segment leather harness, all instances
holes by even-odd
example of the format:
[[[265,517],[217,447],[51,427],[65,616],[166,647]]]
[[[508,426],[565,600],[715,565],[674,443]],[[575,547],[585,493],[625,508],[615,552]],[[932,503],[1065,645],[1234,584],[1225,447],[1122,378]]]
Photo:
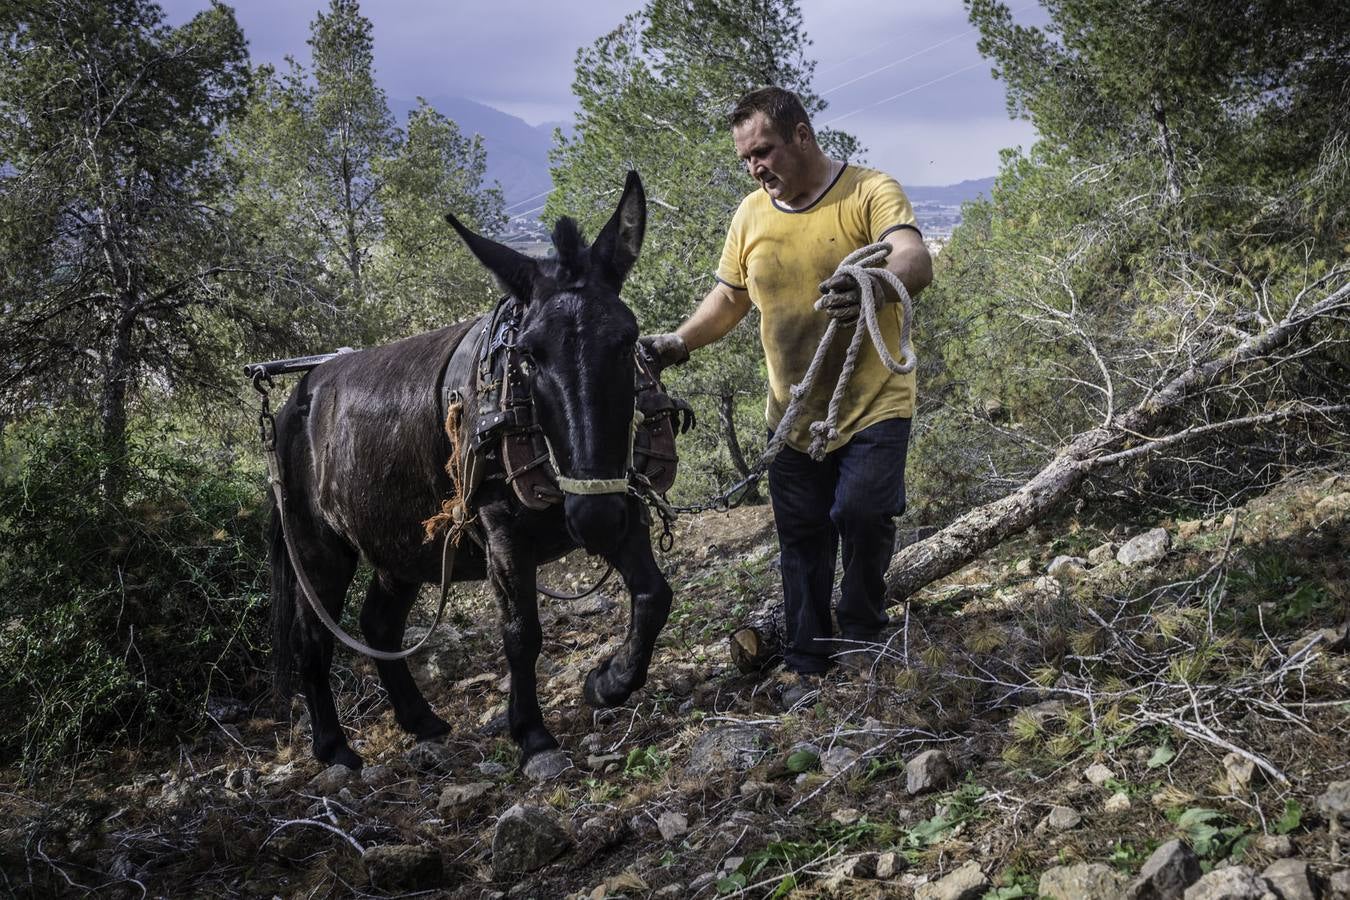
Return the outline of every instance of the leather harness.
[[[609,479],[574,479],[560,475],[551,447],[535,415],[534,402],[515,342],[521,325],[525,305],[508,294],[449,354],[440,378],[441,419],[449,425],[451,409],[459,405],[458,433],[449,435],[464,451],[465,463],[456,477],[462,502],[471,508],[474,493],[484,479],[505,479],[524,506],[538,511],[561,502],[566,494],[625,493],[631,486],[662,495],[674,484],[678,459],[675,442],[677,408],[636,347],[635,404],[628,471],[621,477]]]

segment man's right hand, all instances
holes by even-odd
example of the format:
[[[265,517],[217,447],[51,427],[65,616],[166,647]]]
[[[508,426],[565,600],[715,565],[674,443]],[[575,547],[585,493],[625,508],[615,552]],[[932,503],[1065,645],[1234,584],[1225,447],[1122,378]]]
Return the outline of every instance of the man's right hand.
[[[660,372],[670,366],[681,364],[689,359],[689,352],[684,339],[675,333],[662,334],[639,337],[639,344],[649,364],[655,370],[653,374],[659,376]]]

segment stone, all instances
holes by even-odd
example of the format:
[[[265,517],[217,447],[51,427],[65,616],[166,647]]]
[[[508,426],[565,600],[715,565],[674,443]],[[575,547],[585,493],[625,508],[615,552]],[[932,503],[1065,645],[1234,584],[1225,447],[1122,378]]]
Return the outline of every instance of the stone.
[[[1082,822],[1082,816],[1075,810],[1069,807],[1061,806],[1054,806],[1045,821],[1048,827],[1057,831],[1063,831],[1075,828]]]
[[[1200,520],[1184,520],[1177,523],[1177,530],[1178,536],[1182,539],[1188,539],[1193,537],[1201,531],[1204,523]]]
[[[875,866],[875,877],[882,880],[892,878],[902,870],[908,863],[907,859],[892,851],[888,851],[878,854]]]
[[[688,885],[689,896],[693,896],[701,892],[705,889],[711,886],[718,880],[718,876],[714,873],[708,872],[698,876]]]
[[[1108,813],[1118,813],[1127,810],[1131,807],[1131,801],[1127,793],[1121,792],[1117,792],[1107,799],[1103,805],[1103,810]]]
[[[688,832],[688,822],[685,814],[675,811],[668,810],[661,813],[657,820],[657,827],[662,839],[669,842],[678,839]]]
[[[1276,900],[1267,883],[1250,868],[1243,866],[1231,866],[1225,868],[1212,870],[1186,889],[1183,896],[1185,900]]]
[[[831,819],[835,822],[845,827],[850,826],[858,822],[861,817],[861,813],[855,808],[850,807],[837,810],[831,815]]]
[[[625,759],[624,754],[614,753],[609,754],[596,754],[588,755],[585,762],[585,768],[591,771],[602,772],[612,763],[622,763]]]
[[[1332,874],[1328,880],[1324,900],[1350,900],[1350,869],[1343,869]]]
[[[1223,759],[1224,774],[1229,793],[1236,795],[1242,795],[1246,794],[1252,783],[1256,770],[1255,762],[1237,753],[1229,753]]]
[[[413,769],[424,772],[447,773],[454,769],[455,751],[446,744],[429,741],[422,741],[415,744],[405,755],[405,759]]]
[[[705,733],[695,742],[685,767],[686,775],[718,775],[736,771],[743,771],[757,765],[772,749],[772,743],[768,734],[758,727],[741,724],[733,724],[719,727]]]
[[[566,852],[573,844],[572,837],[563,826],[555,812],[548,808],[515,804],[498,819],[492,842],[492,866],[495,877],[502,880],[540,869]]]
[[[821,771],[827,776],[833,776],[845,771],[854,765],[860,756],[858,752],[850,748],[842,746],[836,746],[824,752],[821,757]]]
[[[346,766],[341,764],[334,764],[313,777],[305,786],[306,792],[323,797],[331,797],[358,777],[357,773]]]
[[[1022,576],[1029,576],[1034,572],[1033,561],[1029,558],[1024,558],[1019,560],[1015,567],[1015,574]]]
[[[260,777],[259,783],[269,795],[276,796],[300,784],[312,771],[310,764],[307,760],[294,760],[283,765],[277,767],[267,774]]]
[[[1171,545],[1171,539],[1166,529],[1158,527],[1138,535],[1125,543],[1116,554],[1117,561],[1126,566],[1146,565],[1160,561],[1165,557]]]
[[[659,900],[677,900],[687,895],[686,888],[682,883],[672,883],[661,888],[654,892],[653,897]]]
[[[1118,546],[1111,542],[1106,542],[1092,549],[1088,554],[1087,558],[1089,563],[1095,566],[1101,565],[1114,559]]]
[[[1317,900],[1318,895],[1313,875],[1306,861],[1291,859],[1280,859],[1270,865],[1262,872],[1262,876],[1281,900]]]
[[[1343,652],[1350,647],[1348,636],[1350,632],[1344,624],[1338,628],[1323,628],[1309,632],[1291,644],[1288,650],[1289,656],[1297,656],[1309,647],[1315,644],[1311,652]]]
[[[1316,799],[1316,808],[1330,818],[1350,817],[1350,781],[1337,781],[1329,784],[1323,794]]]
[[[1100,763],[1094,763],[1084,771],[1084,777],[1092,784],[1101,787],[1109,780],[1114,778],[1115,774],[1111,769]]]
[[[1054,867],[1043,872],[1039,881],[1038,896],[1054,900],[1116,900],[1126,883],[1126,878],[1110,866],[1102,863],[1080,863],[1071,865]]]
[[[444,819],[453,818],[470,810],[493,788],[493,784],[488,782],[471,782],[446,785],[442,790],[437,807],[437,814]]]
[[[387,786],[399,780],[399,776],[391,766],[381,764],[365,766],[360,773],[361,781],[372,788],[379,788]]]
[[[247,705],[241,701],[234,698],[224,697],[208,697],[206,704],[206,714],[219,725],[235,724],[247,718],[249,711]]]
[[[906,768],[906,790],[911,796],[918,795],[939,789],[950,783],[956,777],[956,768],[948,756],[941,750],[934,749],[921,753],[908,762]]]
[[[1081,557],[1061,555],[1054,558],[1047,568],[1046,574],[1062,581],[1073,581],[1085,573],[1088,561]]]
[[[1188,887],[1200,878],[1201,872],[1200,860],[1187,844],[1177,838],[1160,845],[1150,856],[1141,868],[1138,875],[1122,895],[1122,900],[1180,900]]]
[[[509,770],[507,766],[501,763],[492,760],[489,760],[478,763],[475,767],[482,775],[492,778],[499,778],[508,774]]]
[[[983,896],[990,884],[978,863],[972,860],[938,880],[920,885],[915,889],[915,900],[973,900]]]
[[[241,767],[230,770],[225,776],[224,785],[227,789],[238,792],[246,792],[252,789],[257,785],[258,777],[256,770],[250,767]]]
[[[1294,855],[1294,849],[1292,841],[1288,835],[1279,835],[1263,834],[1256,838],[1253,845],[1258,852],[1274,859],[1286,858]]]
[[[404,890],[408,891],[429,890],[443,885],[445,878],[441,855],[435,848],[415,845],[385,845],[367,848],[362,855],[362,862],[372,885],[387,890]]]

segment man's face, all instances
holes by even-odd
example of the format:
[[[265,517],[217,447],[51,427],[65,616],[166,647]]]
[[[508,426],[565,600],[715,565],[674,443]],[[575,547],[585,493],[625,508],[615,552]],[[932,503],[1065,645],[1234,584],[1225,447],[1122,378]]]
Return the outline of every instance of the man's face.
[[[749,173],[772,198],[787,205],[793,205],[809,191],[808,176],[808,136],[805,125],[799,124],[792,140],[786,141],[773,126],[763,112],[756,112],[748,119],[732,128],[733,140],[739,157],[745,162]]]

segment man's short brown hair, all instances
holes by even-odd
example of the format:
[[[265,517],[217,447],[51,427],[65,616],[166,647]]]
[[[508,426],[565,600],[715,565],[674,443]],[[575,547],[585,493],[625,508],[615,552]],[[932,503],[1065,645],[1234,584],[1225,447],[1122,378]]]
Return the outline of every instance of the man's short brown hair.
[[[795,93],[779,87],[764,87],[750,92],[742,96],[730,115],[730,124],[733,129],[748,120],[756,113],[763,113],[776,132],[786,141],[793,140],[797,123],[804,123],[813,138],[815,134],[803,104]]]

